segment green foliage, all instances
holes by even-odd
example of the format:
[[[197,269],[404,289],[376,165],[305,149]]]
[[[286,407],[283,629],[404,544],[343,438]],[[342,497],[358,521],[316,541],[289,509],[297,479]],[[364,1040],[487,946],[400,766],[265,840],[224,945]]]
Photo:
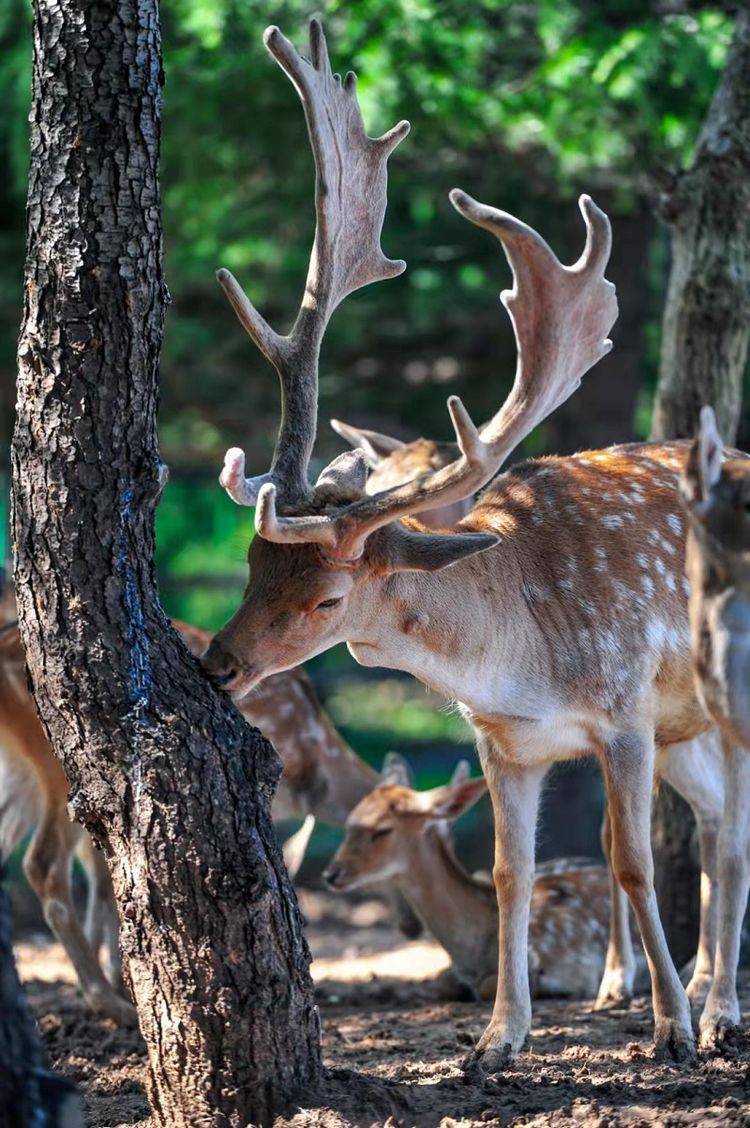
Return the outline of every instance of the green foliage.
[[[658,166],[687,160],[725,58],[731,27],[720,6],[697,5],[693,15],[647,0],[329,0],[317,5],[326,22],[335,67],[356,69],[366,125],[374,135],[406,116],[414,128],[392,160],[384,249],[410,264],[404,277],[354,294],[332,320],[321,362],[321,460],[341,449],[324,423],[331,414],[409,435],[446,436],[445,394],[459,391],[479,419],[494,410],[515,366],[512,333],[495,295],[510,277],[495,243],[460,220],[446,201],[453,184],[522,215],[565,254],[577,254],[581,241],[573,200],[581,190],[594,191],[618,224],[643,206],[644,179]],[[167,610],[212,629],[235,608],[244,584],[252,512],[235,508],[214,483],[224,447],[244,444],[253,471],[267,466],[279,414],[275,376],[241,331],[212,278],[217,266],[228,265],[275,327],[288,326],[299,303],[314,228],[312,163],[297,95],[262,47],[262,28],[274,21],[301,47],[310,5],[299,0],[162,0],[165,76],[162,176],[167,274],[172,295],[162,369],[161,439],[174,474],[158,512],[158,566]],[[16,337],[22,297],[23,225],[31,55],[31,6],[27,0],[5,0],[0,7],[0,160],[0,367],[5,439],[9,437]],[[345,682],[333,695],[331,709],[378,761],[390,743],[420,735],[449,743],[465,739],[463,723],[390,681],[382,692]],[[651,396],[642,375],[653,371],[658,350],[658,296],[666,271],[665,241],[644,223],[635,252],[645,263],[640,282],[654,297],[617,344],[633,358],[629,378],[640,387],[636,419],[621,419],[621,438],[646,424]],[[596,439],[596,419],[576,415],[576,406],[530,438],[526,451]],[[338,675],[350,661],[339,649],[316,661]]]

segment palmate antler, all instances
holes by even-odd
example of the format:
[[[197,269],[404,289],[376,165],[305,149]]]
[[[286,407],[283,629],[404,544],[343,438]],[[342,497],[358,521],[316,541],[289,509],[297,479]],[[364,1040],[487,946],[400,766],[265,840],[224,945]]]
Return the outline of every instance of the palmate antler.
[[[606,336],[618,316],[614,286],[603,278],[610,251],[611,235],[608,219],[586,195],[579,204],[587,230],[586,246],[580,260],[571,267],[563,266],[543,239],[531,228],[506,213],[474,201],[464,193],[454,189],[450,198],[461,215],[494,233],[503,246],[514,276],[514,288],[500,295],[514,326],[518,351],[518,361],[514,385],[502,408],[479,432],[458,397],[450,397],[448,406],[461,456],[446,467],[398,487],[351,504],[330,515],[297,518],[276,516],[273,487],[265,487],[259,494],[256,522],[260,535],[279,542],[314,541],[325,545],[329,554],[352,560],[360,554],[366,538],[376,529],[396,519],[455,502],[471,495],[488,482],[524,437],[573,393],[586,371],[607,353],[612,345]]]
[[[312,19],[309,36],[310,60],[301,57],[276,26],[268,28],[264,35],[265,46],[294,84],[303,104],[316,167],[316,231],[302,303],[294,326],[286,337],[275,332],[254,307],[230,272],[222,268],[216,275],[247,333],[279,373],[282,396],[282,417],[271,468],[267,474],[249,480],[244,477],[245,454],[236,448],[228,451],[220,482],[238,504],[255,505],[262,485],[274,485],[285,503],[301,502],[310,493],[307,472],[316,432],[318,355],[321,341],[331,313],[348,294],[369,283],[401,275],[406,263],[387,259],[380,248],[380,236],[386,208],[387,158],[409,131],[409,123],[404,120],[378,139],[367,137],[356,95],[356,76],[350,71],[343,80],[331,71],[325,37],[319,21]]]
[[[396,488],[343,505],[332,513],[280,516],[276,511],[276,472],[255,481],[251,492],[257,505],[255,521],[259,536],[286,544],[310,541],[325,547],[327,556],[350,561],[360,556],[365,542],[373,531],[397,519],[463,500],[490,481],[522,439],[571,395],[589,369],[611,349],[607,336],[618,315],[615,287],[604,278],[612,241],[608,218],[587,195],[579,203],[586,229],[586,243],[580,259],[572,266],[564,266],[538,233],[511,215],[476,201],[456,188],[450,194],[451,203],[466,219],[492,232],[501,243],[513,273],[513,289],[500,294],[512,322],[518,347],[518,365],[510,395],[496,415],[478,431],[457,395],[449,397],[448,406],[460,454],[451,464]],[[382,263],[378,241],[385,203],[385,158],[377,176],[382,193],[373,198],[370,215],[368,197],[340,196],[352,208],[347,220],[342,213],[342,227],[369,232]],[[294,433],[284,411],[274,465],[280,468],[284,459],[285,430]],[[306,421],[316,408],[309,401],[309,388],[318,385],[315,377],[306,382]],[[387,136],[395,144],[406,131],[404,122]],[[327,307],[328,313],[343,296],[345,290]],[[315,422],[310,423],[309,435],[315,435]],[[309,273],[314,276],[315,251]],[[360,272],[358,285],[368,280]],[[336,461],[326,473],[335,474]]]

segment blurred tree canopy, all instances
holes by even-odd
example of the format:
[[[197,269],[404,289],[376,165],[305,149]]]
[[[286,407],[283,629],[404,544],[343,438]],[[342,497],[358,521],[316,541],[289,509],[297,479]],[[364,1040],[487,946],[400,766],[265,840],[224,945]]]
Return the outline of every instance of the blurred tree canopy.
[[[733,23],[723,6],[644,0],[327,0],[318,9],[325,19],[334,68],[357,70],[366,126],[374,136],[406,116],[413,131],[391,160],[389,204],[382,241],[387,254],[408,260],[401,278],[366,289],[349,298],[330,324],[321,362],[321,458],[341,449],[325,422],[331,414],[402,435],[448,436],[446,393],[463,394],[475,418],[494,412],[514,370],[514,343],[507,318],[496,297],[510,276],[496,243],[458,218],[446,199],[452,185],[521,216],[541,231],[563,259],[577,257],[583,242],[575,197],[589,190],[614,219],[615,249],[610,275],[618,285],[621,308],[613,352],[567,406],[526,444],[568,449],[646,434],[658,351],[659,316],[668,256],[668,238],[651,217],[648,182],[657,169],[687,161],[726,56]],[[169,487],[160,514],[161,545],[178,577],[212,569],[236,575],[244,550],[250,515],[234,511],[212,483],[226,446],[245,445],[254,471],[267,466],[278,417],[277,379],[236,322],[213,277],[218,265],[230,267],[274,327],[290,325],[300,299],[314,227],[312,160],[297,95],[262,47],[263,28],[275,22],[302,47],[311,8],[300,0],[162,0],[165,80],[162,174],[167,270],[172,297],[163,362],[162,445],[173,470],[190,467],[191,489]],[[29,0],[6,0],[0,9],[0,152],[5,173],[0,185],[0,353],[5,439],[9,436],[21,291],[31,41]],[[203,605],[187,601],[177,608],[208,624]]]

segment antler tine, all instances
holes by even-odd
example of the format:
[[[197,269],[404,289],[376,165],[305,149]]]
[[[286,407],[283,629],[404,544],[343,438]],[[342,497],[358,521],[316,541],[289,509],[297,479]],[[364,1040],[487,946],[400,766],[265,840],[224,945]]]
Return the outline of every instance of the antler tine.
[[[313,515],[297,517],[279,517],[276,508],[276,486],[271,482],[266,482],[259,488],[255,516],[255,530],[263,539],[279,543],[290,543],[312,542],[335,549],[336,543],[336,529],[330,518],[324,515]]]
[[[294,85],[302,101],[316,168],[316,231],[303,298],[292,330],[284,337],[271,328],[227,269],[216,274],[244,329],[280,375],[282,398],[282,418],[270,472],[253,479],[237,478],[238,453],[233,450],[220,480],[237,503],[255,505],[261,484],[273,481],[286,504],[303,501],[310,491],[307,473],[317,426],[318,355],[322,337],[333,310],[351,292],[371,282],[390,278],[404,272],[405,262],[386,258],[379,243],[387,202],[387,159],[410,129],[404,120],[377,140],[367,136],[357,100],[355,76],[350,72],[343,83],[331,70],[325,36],[320,21],[312,19],[309,31],[309,60],[303,57],[277,27],[269,27],[263,35],[266,48]]]

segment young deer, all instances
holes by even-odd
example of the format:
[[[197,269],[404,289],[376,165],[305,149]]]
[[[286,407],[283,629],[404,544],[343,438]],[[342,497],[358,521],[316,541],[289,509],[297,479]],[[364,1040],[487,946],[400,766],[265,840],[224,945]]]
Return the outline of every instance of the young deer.
[[[356,806],[347,819],[345,838],[323,875],[326,882],[338,892],[386,882],[393,883],[451,958],[452,975],[478,999],[490,999],[495,993],[497,976],[496,943],[498,928],[498,906],[493,884],[467,873],[455,856],[445,822],[457,819],[487,791],[485,779],[468,779],[468,765],[447,785],[425,792],[414,791],[398,764],[388,763],[378,786]],[[529,929],[529,974],[532,995],[584,998],[594,996],[603,972],[607,940],[608,916],[608,877],[604,866],[578,865],[561,858],[552,874],[537,874],[532,892]]]
[[[455,396],[448,401],[459,453],[449,466],[392,490],[366,496],[366,459],[356,450],[336,459],[311,486],[307,474],[316,431],[318,354],[326,323],[346,294],[369,282],[396,276],[405,265],[385,258],[378,244],[386,205],[386,160],[409,127],[404,122],[376,141],[366,137],[351,74],[343,82],[332,74],[321,26],[312,21],[308,62],[275,27],[266,32],[265,43],[302,97],[316,163],[316,234],[302,306],[290,334],[282,337],[269,326],[226,270],[218,277],[249,335],[280,374],[283,410],[271,471],[246,480],[242,451],[229,450],[220,480],[237,503],[256,506],[248,588],[241,606],[210,646],[203,663],[218,683],[237,696],[269,676],[343,641],[361,664],[400,667],[460,704],[475,730],[495,813],[500,958],[495,1011],[476,1053],[485,1068],[500,1068],[523,1046],[531,1024],[526,933],[534,873],[534,827],[540,787],[551,762],[585,754],[598,756],[607,782],[614,872],[633,904],[651,969],[657,1044],[681,1058],[694,1052],[689,1005],[667,949],[654,894],[649,824],[655,746],[687,741],[708,727],[692,687],[685,593],[677,571],[685,536],[676,508],[677,478],[686,450],[679,444],[638,444],[575,456],[535,460],[498,477],[452,535],[431,533],[409,517],[470,497],[493,479],[519,442],[577,388],[583,375],[611,348],[606,336],[617,316],[614,288],[603,278],[611,244],[608,219],[587,196],[579,201],[587,232],[585,252],[573,267],[563,267],[539,234],[512,217],[454,190],[450,198],[460,214],[498,237],[514,272],[514,288],[502,297],[515,327],[519,360],[513,387],[501,410],[479,431]]]
[[[719,919],[714,976],[701,1020],[701,1043],[709,1048],[721,1044],[741,1020],[736,985],[742,923],[750,885],[750,758],[746,753],[750,746],[750,459],[734,451],[724,453],[712,408],[703,407],[698,434],[691,448],[680,483],[688,519],[686,570],[690,583],[690,618],[695,677],[700,700],[722,733],[725,767],[726,809],[719,840],[718,863],[720,878]]]
[[[455,444],[421,438],[407,443],[381,433],[359,428],[332,418],[331,427],[354,448],[362,450],[370,471],[367,482],[367,493],[373,494],[387,490],[442,468],[455,461],[458,451]],[[471,510],[472,498],[467,498],[421,513],[420,522],[429,529],[452,529]]]

